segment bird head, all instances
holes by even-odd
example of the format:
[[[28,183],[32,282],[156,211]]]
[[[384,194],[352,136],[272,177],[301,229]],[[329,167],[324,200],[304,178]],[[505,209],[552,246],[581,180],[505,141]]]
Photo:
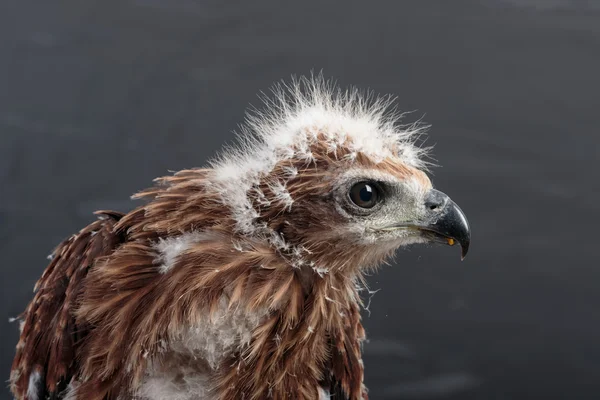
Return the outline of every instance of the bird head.
[[[427,163],[424,159],[428,150],[416,145],[425,128],[419,124],[403,125],[398,122],[402,116],[393,110],[393,100],[361,94],[358,90],[342,91],[321,77],[299,80],[274,88],[274,97],[266,98],[266,111],[251,111],[241,132],[241,146],[229,150],[213,163],[211,188],[230,209],[235,232],[244,237],[254,237],[266,240],[297,267],[308,265],[317,271],[326,272],[332,269],[362,268],[376,265],[401,247],[417,243],[437,242],[461,246],[463,259],[468,252],[470,238],[469,225],[463,212],[447,195],[435,189],[426,173]]]

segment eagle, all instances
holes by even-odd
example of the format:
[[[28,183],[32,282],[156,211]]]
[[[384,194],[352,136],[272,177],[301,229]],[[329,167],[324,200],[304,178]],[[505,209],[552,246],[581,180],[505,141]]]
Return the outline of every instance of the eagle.
[[[264,107],[250,109],[237,133],[239,141],[223,150],[203,168],[186,169],[155,180],[154,186],[131,197],[145,200],[130,212],[96,211],[96,220],[57,246],[35,287],[33,299],[19,317],[21,332],[11,370],[10,388],[16,399],[110,400],[275,399],[368,399],[361,354],[365,333],[361,321],[361,292],[366,286],[365,275],[394,255],[397,249],[419,243],[459,244],[463,259],[469,249],[470,229],[464,213],[447,195],[433,188],[429,175],[428,149],[420,138],[428,128],[421,123],[405,124],[392,96],[381,97],[355,88],[344,89],[319,75],[292,79],[274,86],[270,95],[262,95]]]

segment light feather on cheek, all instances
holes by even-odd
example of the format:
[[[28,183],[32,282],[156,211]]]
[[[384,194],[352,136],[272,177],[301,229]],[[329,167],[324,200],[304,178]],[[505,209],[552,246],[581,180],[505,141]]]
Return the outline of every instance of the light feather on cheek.
[[[382,216],[389,218],[411,219],[415,220],[419,218],[426,193],[431,189],[431,182],[425,173],[415,168],[407,166],[400,161],[387,159],[385,163],[374,164],[370,163],[359,164],[348,170],[342,171],[336,179],[334,186],[337,192],[336,199],[336,208],[339,213],[347,218],[349,222],[345,226],[349,231],[359,235],[358,240],[365,243],[376,243],[380,236],[373,234],[373,228],[386,222],[377,218]],[[368,216],[356,216],[344,209],[343,204],[345,199],[348,195],[348,190],[352,182],[370,181],[385,185],[389,190],[381,200],[389,203],[393,202],[394,207],[388,207],[383,210]],[[384,192],[379,195],[384,196]]]

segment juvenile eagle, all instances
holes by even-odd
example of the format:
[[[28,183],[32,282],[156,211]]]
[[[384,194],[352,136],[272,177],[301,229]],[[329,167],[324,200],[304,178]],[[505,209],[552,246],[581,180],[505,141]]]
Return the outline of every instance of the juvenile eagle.
[[[60,244],[35,288],[35,296],[21,317],[21,332],[9,381],[16,399],[122,400],[263,399],[367,399],[360,348],[365,335],[360,319],[362,276],[404,245],[429,242],[458,243],[465,257],[471,239],[468,223],[460,208],[445,195],[433,188],[425,170],[424,152],[415,142],[422,130],[418,125],[402,126],[388,99],[363,96],[357,90],[342,91],[319,76],[276,87],[264,110],[251,112],[240,135],[241,144],[212,162],[209,168],[184,170],[156,180],[155,186],[132,197],[146,200],[145,204],[126,214],[98,210],[98,219]]]

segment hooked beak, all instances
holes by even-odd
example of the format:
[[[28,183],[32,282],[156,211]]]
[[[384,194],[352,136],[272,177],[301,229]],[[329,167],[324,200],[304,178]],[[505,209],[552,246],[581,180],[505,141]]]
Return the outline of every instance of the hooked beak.
[[[465,258],[469,249],[470,241],[470,229],[469,224],[465,215],[456,203],[455,203],[445,194],[439,191],[432,189],[428,194],[425,201],[425,207],[427,208],[428,218],[425,223],[414,227],[421,231],[425,236],[429,236],[436,241],[442,241],[451,246],[457,242],[461,247],[461,259]]]

